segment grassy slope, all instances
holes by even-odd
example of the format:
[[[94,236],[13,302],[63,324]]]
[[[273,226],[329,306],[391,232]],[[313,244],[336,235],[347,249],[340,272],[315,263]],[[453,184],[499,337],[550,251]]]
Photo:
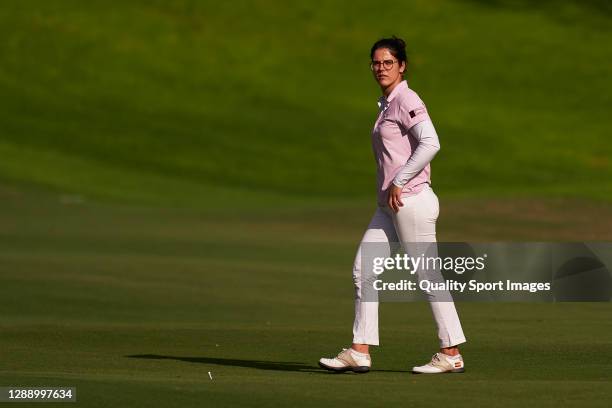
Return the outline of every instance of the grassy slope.
[[[267,1],[240,1],[226,4],[186,1],[135,1],[108,6],[106,2],[7,1],[0,15],[0,92],[3,96],[0,112],[0,178],[15,183],[27,183],[89,195],[151,204],[211,206],[211,196],[217,204],[235,203],[241,196],[265,203],[287,194],[297,197],[371,197],[374,176],[368,136],[375,112],[376,88],[367,71],[368,48],[376,37],[396,33],[407,39],[412,57],[410,82],[426,101],[442,138],[443,148],[434,166],[434,181],[441,194],[486,195],[558,195],[609,199],[612,170],[607,132],[611,90],[609,14],[594,8],[545,3],[541,7],[513,6],[488,6],[476,1],[432,3],[424,1],[398,4],[386,10],[369,1],[351,2],[351,8],[339,1],[296,5]]]

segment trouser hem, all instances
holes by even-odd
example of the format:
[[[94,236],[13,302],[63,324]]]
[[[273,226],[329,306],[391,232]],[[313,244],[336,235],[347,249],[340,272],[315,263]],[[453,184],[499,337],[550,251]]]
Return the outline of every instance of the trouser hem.
[[[441,348],[445,348],[454,347],[460,344],[466,343],[468,341],[464,338],[451,342],[441,342],[440,345]]]
[[[353,344],[364,344],[374,346],[379,346],[379,341],[377,340],[367,340],[363,338],[353,338]]]

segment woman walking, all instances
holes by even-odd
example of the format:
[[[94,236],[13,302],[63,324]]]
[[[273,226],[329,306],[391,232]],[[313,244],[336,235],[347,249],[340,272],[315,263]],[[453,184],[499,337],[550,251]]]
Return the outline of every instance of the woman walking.
[[[430,186],[430,162],[440,148],[437,134],[423,102],[403,78],[407,67],[405,44],[403,40],[394,37],[378,40],[370,51],[372,73],[382,92],[379,102],[379,113],[372,132],[372,145],[377,166],[378,206],[363,237],[354,261],[353,276],[355,287],[355,318],[353,328],[353,340],[351,348],[345,349],[334,358],[323,358],[318,362],[320,366],[331,371],[369,372],[371,365],[369,345],[379,345],[378,328],[378,301],[365,301],[362,291],[363,281],[361,262],[362,251],[368,243],[387,244],[389,251],[392,242],[400,242],[407,247],[412,243],[434,243],[436,239],[435,225],[439,209],[437,197]],[[434,354],[430,362],[422,366],[413,367],[413,373],[431,373],[464,372],[464,362],[457,346],[466,341],[452,298],[448,294],[442,302],[428,296],[438,331],[440,351]]]

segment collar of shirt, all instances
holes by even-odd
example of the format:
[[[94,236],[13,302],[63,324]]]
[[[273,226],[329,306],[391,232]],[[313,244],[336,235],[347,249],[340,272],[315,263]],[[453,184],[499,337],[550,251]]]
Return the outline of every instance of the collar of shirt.
[[[402,89],[408,88],[408,85],[406,80],[402,80],[401,82],[397,84],[390,94],[386,97],[385,96],[381,96],[378,100],[378,105],[381,111],[385,111],[388,108],[389,104]]]

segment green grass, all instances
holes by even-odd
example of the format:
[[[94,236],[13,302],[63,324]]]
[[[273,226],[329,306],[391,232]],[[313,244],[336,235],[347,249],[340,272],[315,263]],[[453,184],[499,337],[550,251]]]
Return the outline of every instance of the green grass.
[[[321,371],[316,364],[319,357],[331,355],[350,343],[353,312],[351,266],[356,245],[372,208],[284,213],[253,212],[239,215],[223,212],[137,207],[78,202],[76,198],[3,189],[0,193],[0,311],[0,349],[2,353],[0,385],[27,386],[76,386],[79,405],[88,407],[125,406],[334,406],[357,403],[364,406],[411,404],[418,406],[571,406],[607,406],[611,395],[612,369],[606,356],[612,353],[610,303],[540,304],[459,303],[458,307],[469,342],[462,349],[469,370],[463,375],[426,377],[408,374],[413,364],[422,363],[435,351],[437,343],[429,306],[422,303],[388,303],[381,306],[381,347],[373,351],[374,371],[366,375],[334,375]],[[505,229],[503,216],[488,230],[473,225],[463,212],[447,219],[444,236],[467,236],[476,239],[497,236]],[[515,225],[528,235],[547,225],[516,217]],[[549,232],[560,232],[553,224]]]
[[[456,195],[535,195],[610,199],[611,152],[607,138],[612,89],[610,63],[612,37],[609,8],[605,2],[543,2],[536,7],[525,1],[418,1],[386,7],[367,1],[328,1],[318,4],[293,4],[266,0],[233,2],[229,4],[193,1],[135,1],[115,3],[67,1],[6,1],[0,14],[0,95],[0,177],[6,181],[118,200],[156,205],[209,206],[214,196],[217,208],[236,201],[237,195],[270,202],[278,196],[361,199],[372,196],[374,173],[369,138],[379,92],[367,68],[369,48],[376,38],[394,33],[407,39],[411,61],[409,81],[426,102],[441,138],[442,149],[434,164],[433,178],[439,192]]]
[[[610,6],[604,1],[413,1],[386,7],[370,1],[331,1],[293,4],[268,0],[223,2],[188,1],[3,1],[0,21],[0,385],[75,385],[81,406],[332,406],[352,404],[367,406],[608,406],[612,388],[610,304],[458,304],[469,343],[463,348],[468,370],[464,376],[410,376],[409,367],[422,363],[435,351],[436,339],[427,304],[384,304],[381,311],[381,348],[373,351],[375,370],[367,375],[328,375],[317,368],[316,361],[350,343],[353,289],[350,274],[354,251],[373,211],[375,178],[369,138],[379,93],[367,69],[369,47],[378,37],[396,34],[407,39],[410,54],[409,83],[424,98],[441,138],[442,149],[433,165],[434,187],[442,202],[437,237],[445,241],[568,240],[612,240],[609,122],[612,95]]]

